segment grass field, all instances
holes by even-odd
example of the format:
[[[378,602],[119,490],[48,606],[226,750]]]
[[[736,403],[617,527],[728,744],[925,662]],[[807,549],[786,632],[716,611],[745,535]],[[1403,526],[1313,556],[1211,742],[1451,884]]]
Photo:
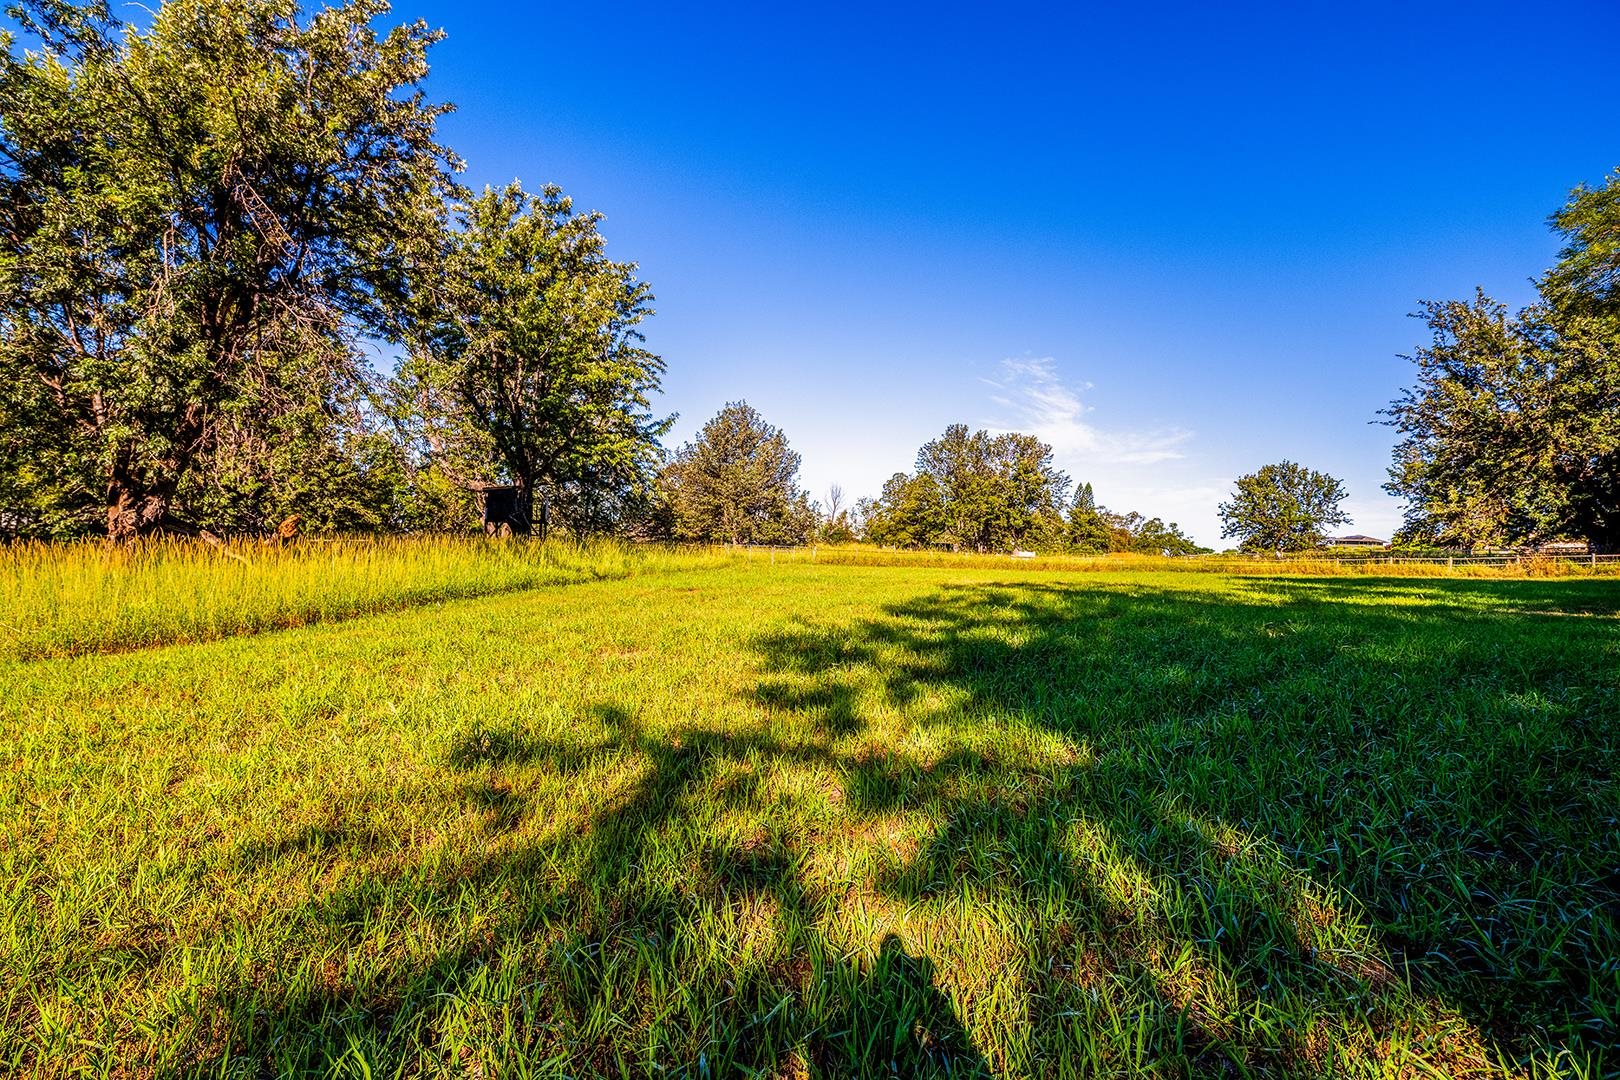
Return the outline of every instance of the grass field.
[[[1616,1075],[1620,1032],[1620,580],[1241,576],[667,559],[569,584],[448,600],[247,637],[220,616],[196,643],[109,653],[151,640],[139,618],[102,640],[66,609],[0,662],[0,1073],[71,1075],[597,1076]],[[333,604],[330,619],[386,606]]]
[[[436,602],[584,581],[624,577],[647,570],[720,564],[719,555],[600,541],[586,545],[567,542],[490,542],[443,537],[334,540],[275,547],[250,542],[211,545],[200,542],[155,541],[120,548],[92,542],[68,545],[26,543],[0,547],[0,656],[28,659],[216,639],[237,634],[303,626]]]

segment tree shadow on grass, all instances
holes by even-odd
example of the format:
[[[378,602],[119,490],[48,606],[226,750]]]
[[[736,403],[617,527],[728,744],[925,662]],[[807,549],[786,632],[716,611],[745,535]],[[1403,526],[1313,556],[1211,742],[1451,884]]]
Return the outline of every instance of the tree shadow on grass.
[[[342,959],[415,925],[443,942],[413,962],[327,967],[299,958],[290,973],[219,985],[227,1033],[199,1064],[236,1056],[263,1071],[355,1068],[558,1075],[969,1075],[1491,1073],[1495,1054],[1550,1057],[1562,1047],[1600,1074],[1613,1041],[1620,861],[1615,834],[1615,630],[1565,611],[1613,612],[1613,600],[1591,584],[1482,582],[1258,580],[1221,593],[1133,584],[950,586],[853,623],[795,624],[755,642],[761,676],[746,701],[764,715],[756,727],[645,727],[631,703],[596,706],[566,741],[535,739],[523,724],[467,731],[447,752],[478,840],[438,864],[407,863],[317,895],[288,914]],[[250,865],[370,837],[338,826],[243,850]],[[535,794],[537,778],[573,785],[575,806]],[[1425,606],[1367,604],[1368,597],[1438,601]]]
[[[851,812],[878,815],[920,806],[944,824],[881,887],[909,904],[964,891],[1012,905],[1022,918],[1031,960],[1031,1024],[1083,1016],[1068,1047],[1102,1044],[1127,1013],[1144,1029],[1154,1068],[1332,1074],[1423,1067],[1454,1076],[1491,1071],[1498,1053],[1580,1063],[1600,1073],[1614,1038],[1620,847],[1616,839],[1615,626],[1567,614],[1613,615],[1617,598],[1603,583],[1339,581],[1261,579],[1224,594],[1126,584],[1107,588],[1040,585],[950,587],[849,627],[792,629],[761,642],[768,669],[793,678],[811,705],[838,683],[880,705],[942,702],[909,715],[937,752],[894,747],[849,771]],[[983,737],[995,729],[1056,735],[1078,751],[1076,764],[1042,768],[1020,762],[1017,741]],[[1020,1055],[1030,1062],[1059,1060],[1067,1047],[1035,1035]],[[1119,1068],[1122,1046],[1075,1067]],[[1428,601],[1427,607],[1384,607],[1395,596]],[[1075,993],[1074,971],[1089,971],[1089,993]],[[829,664],[829,635],[843,637]]]
[[[216,1051],[194,1055],[200,1071],[226,1072],[245,1063],[272,1073],[414,1071],[454,1066],[491,1075],[691,1075],[988,1076],[989,1070],[933,976],[932,962],[891,933],[869,950],[853,954],[828,942],[817,923],[826,899],[807,890],[803,849],[772,818],[762,783],[783,762],[835,769],[826,733],[786,742],[762,732],[647,731],[629,708],[601,704],[579,720],[597,736],[560,742],[531,738],[518,727],[474,729],[456,740],[447,757],[463,779],[459,798],[481,818],[473,855],[434,868],[410,864],[322,894],[286,916],[308,927],[301,937],[346,953],[400,907],[439,923],[470,912],[488,914],[482,926],[449,927],[450,944],[426,959],[361,976],[293,956],[291,977],[221,985],[215,998],[231,1029]],[[580,780],[583,825],[550,831],[519,777],[534,768]],[[249,870],[278,858],[298,860],[367,836],[335,826],[333,830],[292,829],[284,843],[244,845],[240,856]],[[607,758],[631,762],[627,780],[600,798],[593,772]],[[488,1031],[458,1033],[454,1027],[485,1008],[499,1014],[500,1045],[489,1045]],[[740,815],[738,830],[694,830],[687,822],[699,810]]]

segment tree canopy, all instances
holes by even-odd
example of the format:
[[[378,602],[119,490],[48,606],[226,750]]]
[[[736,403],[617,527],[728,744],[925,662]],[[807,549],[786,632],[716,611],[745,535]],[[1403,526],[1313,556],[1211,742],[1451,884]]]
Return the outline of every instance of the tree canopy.
[[[1209,550],[1198,545],[1173,522],[1166,524],[1158,517],[1147,518],[1134,511],[1119,515],[1097,504],[1091,483],[1082,483],[1077,489],[1065,522],[1064,541],[1068,550],[1081,554],[1130,553],[1179,556],[1204,553]]]
[[[555,521],[577,532],[604,529],[647,495],[659,462],[659,439],[671,422],[653,416],[648,395],[657,391],[664,362],[642,346],[639,324],[649,315],[650,289],[635,277],[636,266],[608,259],[598,225],[601,215],[577,213],[558,188],[548,187],[536,197],[515,184],[468,199],[455,210],[459,221],[419,293],[424,313],[399,378],[408,420],[415,423],[413,447],[423,460],[466,482],[506,482],[518,489],[514,528],[544,534]]]
[[[1065,538],[1067,548],[1078,553],[1095,554],[1107,553],[1112,550],[1111,533],[1105,516],[1106,511],[1097,505],[1092,485],[1088,482],[1078,485],[1066,519]]]
[[[364,336],[395,336],[409,268],[432,252],[454,158],[435,138],[444,107],[428,103],[419,88],[436,35],[420,23],[378,34],[371,25],[387,8],[380,0],[351,0],[305,18],[294,0],[167,0],[144,30],[114,20],[104,2],[77,4],[31,0],[16,12],[39,46],[21,54],[8,38],[0,68],[0,388],[0,483],[19,531],[66,535],[86,527],[99,508],[108,533],[117,539],[186,523],[175,502],[200,467],[215,466],[214,486],[229,485],[231,475],[276,476],[274,454],[303,453],[282,470],[333,468],[362,414],[371,379],[356,346]],[[353,458],[339,472],[364,468]]]
[[[1599,189],[1578,188],[1552,221],[1567,241],[1558,263],[1538,283],[1540,300],[1515,314],[1480,291],[1469,301],[1426,302],[1422,312],[1432,339],[1410,357],[1417,369],[1415,382],[1384,413],[1400,435],[1385,489],[1408,500],[1403,538],[1471,546],[1534,543],[1557,539],[1583,539],[1610,551],[1620,546],[1620,269],[1620,176],[1619,172]]]
[[[729,403],[703,427],[697,438],[680,449],[662,472],[660,488],[669,508],[673,535],[680,540],[742,544],[795,544],[807,541],[816,527],[816,515],[806,492],[799,487],[800,456],[790,448],[786,435],[768,423],[746,402]]]
[[[1065,509],[1070,479],[1054,465],[1051,447],[1030,435],[1015,432],[994,435],[955,424],[920,449],[915,473],[896,473],[886,482],[878,499],[863,501],[860,516],[867,541],[893,547],[935,547],[984,552],[1023,550],[1186,555],[1205,552],[1175,524],[1135,513],[1116,514],[1097,504],[1091,484],[1080,484]]]
[[[899,546],[937,546],[978,551],[1009,551],[1028,544],[1048,546],[1062,534],[1061,510],[1070,480],[1053,465],[1051,447],[1032,436],[1013,432],[996,435],[983,431],[970,432],[965,424],[953,424],[939,437],[919,448],[915,474],[897,474],[887,482],[866,523],[868,535],[874,542]]]
[[[1223,537],[1239,539],[1243,551],[1295,552],[1320,545],[1327,529],[1350,521],[1340,505],[1347,495],[1340,480],[1288,460],[1266,466],[1237,480],[1231,498],[1219,505]]]

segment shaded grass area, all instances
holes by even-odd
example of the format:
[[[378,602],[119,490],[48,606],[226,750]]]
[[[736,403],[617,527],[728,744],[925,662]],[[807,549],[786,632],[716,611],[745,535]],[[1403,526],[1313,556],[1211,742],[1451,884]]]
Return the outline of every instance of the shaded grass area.
[[[581,585],[219,644],[7,666],[0,740],[8,749],[0,922],[3,1067],[22,1072],[396,1075],[1613,1075],[1620,1024],[1620,805],[1615,774],[1620,592],[1604,581],[1301,580],[1144,575],[1066,579],[911,570],[748,565]]]
[[[133,545],[23,543],[0,547],[0,656],[23,658],[72,655],[214,639],[338,620],[432,603],[683,566],[719,565],[724,557],[620,542],[439,537],[306,541],[278,547],[248,542],[218,544],[162,538]]]

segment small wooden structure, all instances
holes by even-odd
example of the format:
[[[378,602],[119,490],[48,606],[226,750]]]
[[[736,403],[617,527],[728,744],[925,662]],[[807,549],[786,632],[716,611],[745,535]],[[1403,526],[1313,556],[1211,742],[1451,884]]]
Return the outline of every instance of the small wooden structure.
[[[481,511],[483,530],[486,535],[500,535],[527,534],[530,530],[530,523],[520,512],[517,487],[513,485],[479,482],[474,482],[468,485],[477,497]]]

